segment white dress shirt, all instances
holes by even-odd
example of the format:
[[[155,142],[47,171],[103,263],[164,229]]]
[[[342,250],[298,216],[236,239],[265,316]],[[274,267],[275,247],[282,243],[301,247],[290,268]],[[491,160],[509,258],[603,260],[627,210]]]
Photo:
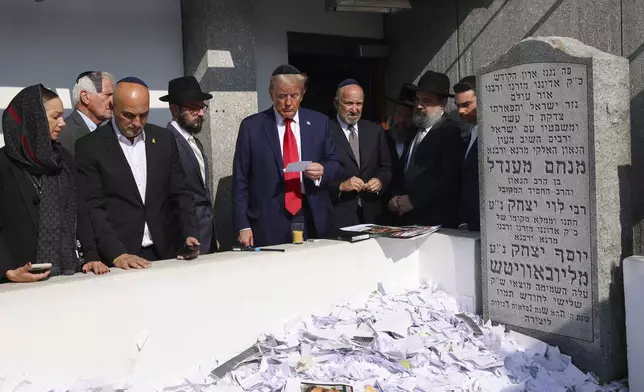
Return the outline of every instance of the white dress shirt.
[[[405,145],[405,144],[404,140],[403,142],[396,142],[395,145],[396,150],[398,158],[401,158],[403,154]]]
[[[344,122],[339,116],[337,116],[337,120],[341,127],[348,141],[349,141],[350,136],[351,132],[348,130],[349,126],[349,125]],[[353,125],[354,130],[356,131],[356,136],[357,134],[359,138],[358,127],[358,123],[356,122],[357,123]]]
[[[291,124],[291,130],[295,138],[297,146],[298,152],[298,157],[299,161],[302,161],[301,146],[300,122],[299,119],[299,110],[293,118]],[[275,114],[278,131],[280,146],[280,151],[283,153],[284,138],[286,130],[286,125],[283,117],[273,108]],[[303,180],[302,173],[300,173],[300,178],[302,194],[306,194]],[[319,186],[321,182],[321,178],[313,182],[317,186]]]
[[[132,143],[120,132],[113,118],[112,125],[121,148],[129,165],[143,203],[145,203],[147,182],[147,162],[145,142],[145,131],[143,131],[136,137]],[[146,247],[153,245],[153,241],[149,229],[147,222],[144,222],[144,231],[141,246]]]
[[[476,142],[478,135],[478,125],[476,125],[472,128],[471,132],[471,136],[470,141],[468,147],[466,151],[465,158],[468,155],[470,150],[472,149]]]
[[[98,126],[91,120],[85,114],[78,110],[76,110],[84,121],[88,128],[90,132],[92,132],[97,129]]]

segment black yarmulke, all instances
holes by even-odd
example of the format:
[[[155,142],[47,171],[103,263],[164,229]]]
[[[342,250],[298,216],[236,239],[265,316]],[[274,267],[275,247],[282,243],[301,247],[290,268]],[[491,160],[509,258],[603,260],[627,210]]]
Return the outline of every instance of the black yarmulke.
[[[136,77],[125,77],[117,82],[117,84],[124,83],[131,83],[138,84],[147,88],[148,88],[148,85],[142,80]]]
[[[291,65],[285,64],[287,65],[281,65],[279,66],[273,71],[272,76],[281,75],[288,75],[299,74],[301,73],[298,69]]]
[[[351,85],[355,85],[360,86],[360,84],[354,79],[348,78],[350,79],[346,79],[339,84],[338,87],[339,88],[340,88]]]

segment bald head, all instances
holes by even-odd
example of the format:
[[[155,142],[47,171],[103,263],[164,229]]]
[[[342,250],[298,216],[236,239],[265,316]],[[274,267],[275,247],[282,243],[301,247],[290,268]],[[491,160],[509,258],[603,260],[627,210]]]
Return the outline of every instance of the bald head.
[[[362,88],[358,85],[353,84],[338,88],[335,100],[335,105],[340,119],[348,125],[355,125],[360,120],[363,108],[364,98],[364,93]]]
[[[147,121],[149,113],[149,99],[150,101],[149,91],[147,87],[137,83],[125,82],[119,82],[114,92],[114,114],[115,121],[121,133],[132,141],[137,136],[141,133]]]

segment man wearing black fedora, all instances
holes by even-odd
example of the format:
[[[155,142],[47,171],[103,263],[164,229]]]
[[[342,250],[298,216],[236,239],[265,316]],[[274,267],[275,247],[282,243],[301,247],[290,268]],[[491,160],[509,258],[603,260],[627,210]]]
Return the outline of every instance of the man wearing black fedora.
[[[415,108],[413,118],[416,134],[407,146],[403,155],[403,180],[398,183],[397,195],[389,201],[389,210],[398,216],[401,224],[436,225],[453,228],[458,226],[458,205],[461,177],[461,161],[463,154],[463,143],[460,135],[461,129],[457,122],[448,118],[445,112],[448,97],[454,97],[449,93],[450,81],[447,75],[432,71],[426,71],[417,84],[411,87],[415,92]]]
[[[195,136],[201,132],[208,106],[205,102],[211,99],[213,95],[203,92],[197,80],[191,75],[170,80],[168,87],[168,94],[160,98],[161,101],[169,103],[169,107],[172,114],[172,120],[167,126],[174,136],[176,140],[180,157],[186,176],[186,184],[189,191],[193,194],[195,201],[197,221],[199,230],[201,246],[201,254],[215,253],[218,247],[210,186],[210,166],[201,141]]]
[[[389,120],[386,135],[392,155],[392,161],[395,167],[401,159],[405,148],[405,144],[409,138],[409,134],[414,131],[412,122],[413,116],[415,93],[413,84],[405,83],[401,88],[397,98],[389,97],[385,98],[395,104],[393,114]]]
[[[392,183],[385,189],[382,197],[383,211],[381,223],[391,225],[397,224],[399,220],[396,214],[391,213],[388,208],[388,204],[392,197],[396,195],[395,190],[403,188],[404,176],[403,154],[415,134],[413,123],[414,100],[416,94],[411,83],[404,83],[397,97],[386,97],[387,100],[394,103],[394,108],[392,116],[388,119],[387,129],[385,133],[385,138],[389,148],[393,171]]]

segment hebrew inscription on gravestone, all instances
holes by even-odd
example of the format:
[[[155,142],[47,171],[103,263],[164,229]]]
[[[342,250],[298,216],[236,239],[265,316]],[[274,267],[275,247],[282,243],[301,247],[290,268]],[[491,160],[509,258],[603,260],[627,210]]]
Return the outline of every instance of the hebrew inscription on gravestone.
[[[632,252],[630,237],[632,233],[627,217],[631,216],[628,193],[631,145],[629,120],[630,98],[628,60],[599,50],[568,37],[539,37],[525,39],[493,62],[479,70],[477,81],[481,194],[481,212],[482,280],[484,317],[541,340],[571,355],[582,370],[595,372],[603,381],[610,381],[625,374],[623,292],[620,278],[622,257]]]
[[[592,267],[592,247],[590,235],[590,183],[588,113],[588,72],[586,64],[556,63],[532,63],[496,70],[482,75],[480,84],[484,98],[478,109],[485,115],[484,172],[486,253],[488,264],[488,312],[491,319],[508,324],[593,341]]]

